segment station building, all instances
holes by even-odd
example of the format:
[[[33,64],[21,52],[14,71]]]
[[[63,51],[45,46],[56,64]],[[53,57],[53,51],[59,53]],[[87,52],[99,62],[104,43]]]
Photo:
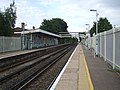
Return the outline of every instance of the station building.
[[[18,30],[20,31],[16,30],[14,32],[14,36],[21,37],[21,43],[22,49],[29,49],[38,48],[42,47],[55,45],[59,44],[60,39],[62,36],[55,34],[54,34],[50,32],[39,29],[33,29],[29,30],[27,29],[23,31],[22,30]]]

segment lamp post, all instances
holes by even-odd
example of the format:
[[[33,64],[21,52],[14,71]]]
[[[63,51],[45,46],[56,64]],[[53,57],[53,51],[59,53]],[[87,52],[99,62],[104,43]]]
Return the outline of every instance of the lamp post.
[[[22,51],[24,49],[25,41],[25,32],[24,34],[26,24],[23,22],[21,23],[22,31]]]
[[[92,11],[96,12],[96,55],[98,55],[98,35],[97,37],[98,31],[98,15],[99,15],[97,11],[98,10],[93,9],[89,10]]]
[[[21,44],[22,48],[23,51],[24,47],[24,35],[25,23],[23,22],[21,23],[22,31],[21,30],[22,34],[21,32],[22,38],[22,46]]]
[[[89,27],[87,28],[85,29],[88,30],[89,30],[90,26],[89,24],[84,24]]]
[[[96,36],[98,33],[98,15],[99,15],[97,11],[97,10],[92,9],[89,11],[93,11],[96,12]]]

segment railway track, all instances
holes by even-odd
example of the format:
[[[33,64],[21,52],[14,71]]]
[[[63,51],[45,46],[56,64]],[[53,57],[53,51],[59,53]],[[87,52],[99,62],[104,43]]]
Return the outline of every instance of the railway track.
[[[67,44],[65,45],[57,46],[50,48],[46,48],[38,51],[27,53],[14,56],[1,59],[0,60],[0,72],[7,70],[11,68],[22,64],[30,61],[40,57],[44,55],[46,55],[52,52],[57,50],[59,47],[59,49],[63,47],[67,46]]]
[[[36,57],[35,57],[31,55],[31,56],[35,58],[30,59],[29,58],[31,58],[29,55],[29,57],[28,60],[26,60],[23,62],[19,64],[18,63],[18,61],[16,66],[15,64],[17,63],[12,63],[11,63],[11,67],[8,66],[9,68],[1,70],[0,75],[0,88],[1,88],[0,90],[16,90],[21,89],[31,81],[35,78],[41,74],[53,65],[61,58],[67,53],[68,53],[70,49],[70,45],[65,45],[67,46],[60,47],[60,49],[57,48],[53,50],[52,48],[51,51],[45,50],[48,52],[42,52],[42,54]],[[12,74],[11,72],[10,74],[11,70],[13,70]],[[13,64],[13,66],[12,68],[12,64]],[[23,60],[22,58],[21,60]],[[5,64],[4,66],[6,66]]]

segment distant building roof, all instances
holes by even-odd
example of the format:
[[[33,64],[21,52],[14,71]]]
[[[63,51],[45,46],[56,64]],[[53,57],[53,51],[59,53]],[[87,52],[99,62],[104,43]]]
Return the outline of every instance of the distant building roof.
[[[32,30],[28,30],[26,31],[25,29],[24,34],[35,33],[39,32],[44,34],[53,36],[61,38],[61,36],[47,31],[39,29],[34,29],[36,30],[30,29]],[[18,31],[20,32],[14,32],[14,34],[23,34],[23,31]]]
[[[67,37],[72,37],[72,35],[70,34],[59,34],[62,38]]]
[[[22,30],[23,29],[19,27],[15,27],[17,28],[14,28],[14,32],[21,32]],[[28,29],[25,29],[25,31],[28,31]]]

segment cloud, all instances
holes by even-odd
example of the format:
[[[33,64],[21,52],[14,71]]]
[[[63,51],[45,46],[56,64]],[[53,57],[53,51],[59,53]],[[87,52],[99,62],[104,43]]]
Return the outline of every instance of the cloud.
[[[44,6],[50,5],[58,1],[56,0],[39,0],[37,1],[41,3],[39,4],[46,5]]]
[[[16,24],[20,26],[21,24],[21,22],[25,22],[27,24],[26,28],[32,28],[33,25],[38,27],[39,25],[40,27],[41,20],[42,22],[41,17],[43,19],[46,15],[45,14],[39,7],[31,5],[33,4],[27,0],[19,0],[16,2],[17,10],[17,15],[18,19],[17,17],[17,23]]]
[[[12,3],[12,0],[0,0],[0,10],[3,11],[4,11],[4,9],[10,6],[10,3]]]
[[[107,17],[109,21],[113,24],[120,25],[119,21],[120,21],[120,1],[118,0],[82,0],[34,0],[17,0],[15,1],[17,8],[17,21],[16,25],[18,26],[22,25],[19,23],[23,22],[27,23],[27,24],[26,28],[30,28],[34,25],[38,28],[43,20],[43,19],[60,18],[65,20],[68,24],[68,30],[70,31],[74,30],[75,31],[82,31],[86,30],[86,28],[85,24],[88,23],[92,28],[93,23],[96,19],[95,18],[95,12],[90,12],[90,9],[95,9],[98,11],[99,15],[99,17]],[[1,0],[0,5],[3,5],[1,7],[5,6],[9,6],[9,4],[13,1],[11,0]]]
[[[112,8],[116,9],[120,9],[120,0],[102,0],[102,2],[105,8],[106,7],[107,7],[111,9]]]
[[[73,31],[71,30],[76,29],[76,31],[81,29],[81,31],[84,31],[86,27],[85,26],[86,23],[89,23],[91,26],[92,28],[92,25],[95,20],[95,14],[94,12],[90,12],[90,9],[94,9],[98,10],[99,14],[99,17],[108,17],[109,21],[115,23],[116,20],[113,21],[112,19],[116,17],[116,18],[119,17],[119,13],[118,15],[119,10],[115,11],[114,7],[112,6],[113,4],[113,2],[108,3],[108,0],[107,1],[103,0],[89,0],[91,1],[85,0],[39,0],[41,1],[41,5],[46,7],[46,11],[45,12],[43,11],[46,15],[45,19],[46,18],[48,18],[59,17],[63,19],[67,22],[69,27],[68,28],[69,31]],[[114,15],[110,13],[112,13],[117,13]]]

